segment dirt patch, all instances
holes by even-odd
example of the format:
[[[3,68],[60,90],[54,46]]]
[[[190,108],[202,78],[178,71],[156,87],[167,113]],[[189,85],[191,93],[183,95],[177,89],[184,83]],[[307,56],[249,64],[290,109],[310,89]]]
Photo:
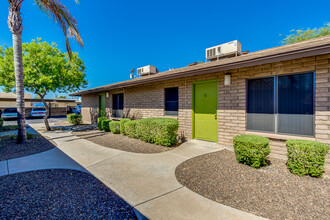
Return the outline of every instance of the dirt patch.
[[[132,207],[93,176],[79,171],[69,170],[40,170],[4,176],[0,177],[0,219],[137,219],[135,215]]]
[[[222,151],[204,155],[190,159],[179,165],[176,170],[176,177],[180,183],[195,192],[205,197],[220,203],[226,205],[260,216],[272,219],[330,219],[330,179],[325,178],[299,177],[290,173],[286,167],[285,160],[270,158],[271,165],[259,169],[255,169],[237,162],[236,161],[234,152],[223,150]]]
[[[96,130],[90,130],[88,131],[76,131],[72,133],[72,134],[90,141],[105,147],[112,148],[124,151],[132,152],[137,153],[158,153],[167,151],[172,149],[177,146],[171,147],[166,147],[153,144],[142,141],[138,139],[130,138],[126,136],[119,134],[114,134],[107,132]]]
[[[0,161],[17,158],[39,153],[52,149],[55,147],[55,143],[51,140],[44,137],[40,135],[35,135],[32,139],[28,139],[25,144],[17,144],[17,140],[15,139],[10,139],[9,136],[5,136],[1,137],[0,154]]]

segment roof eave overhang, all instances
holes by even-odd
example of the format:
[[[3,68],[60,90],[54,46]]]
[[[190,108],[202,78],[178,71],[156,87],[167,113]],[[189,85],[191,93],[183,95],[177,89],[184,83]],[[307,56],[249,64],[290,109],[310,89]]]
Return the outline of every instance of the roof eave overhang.
[[[167,80],[180,78],[216,72],[225,71],[242,68],[259,65],[301,58],[306,57],[319,55],[326,54],[330,53],[330,45],[322,45],[322,46],[300,49],[292,51],[280,53],[257,57],[245,60],[228,63],[200,68],[198,69],[188,70],[181,72],[170,73],[164,74],[160,74],[155,77],[145,78],[144,80],[134,81],[126,81],[122,83],[118,83],[111,85],[81,91],[74,93],[68,94],[71,96],[78,96],[86,94],[96,93],[113,89],[135,86],[143,84],[157,82]]]

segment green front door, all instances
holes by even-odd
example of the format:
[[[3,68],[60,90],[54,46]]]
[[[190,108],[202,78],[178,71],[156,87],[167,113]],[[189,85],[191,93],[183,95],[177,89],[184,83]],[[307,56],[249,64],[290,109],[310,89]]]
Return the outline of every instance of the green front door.
[[[193,103],[194,113],[193,117],[194,121],[193,127],[194,133],[194,138],[209,141],[218,142],[218,122],[217,118],[218,100],[218,83],[216,79],[211,81],[205,81],[195,82],[193,85],[194,90],[193,93]]]
[[[99,97],[99,116],[104,117],[105,115],[105,94],[100,94]]]

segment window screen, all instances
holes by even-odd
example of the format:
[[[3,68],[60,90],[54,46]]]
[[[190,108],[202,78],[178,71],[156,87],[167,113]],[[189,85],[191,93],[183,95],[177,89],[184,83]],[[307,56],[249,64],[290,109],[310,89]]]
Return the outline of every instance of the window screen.
[[[123,109],[123,93],[119,94],[114,94],[113,97],[113,109]]]
[[[113,94],[113,117],[122,118],[123,116],[124,100],[124,94],[122,93],[118,94]]]
[[[273,114],[274,112],[274,77],[270,77],[272,78],[268,78],[258,79],[248,80],[248,84],[247,111],[249,113],[264,113]]]
[[[251,130],[260,131],[275,132],[274,109],[274,77],[268,77],[270,78],[254,79],[248,80],[247,85],[248,94],[247,95],[247,129]]]
[[[278,76],[278,133],[285,133],[303,135],[311,136],[314,135],[314,73],[307,73],[305,74],[298,74],[294,75]]]
[[[314,91],[313,76],[313,72],[308,74],[301,74],[282,76],[278,76],[278,114],[313,114],[314,112],[313,108],[314,104]]]
[[[165,115],[178,115],[178,87],[174,87],[172,88],[165,88]]]

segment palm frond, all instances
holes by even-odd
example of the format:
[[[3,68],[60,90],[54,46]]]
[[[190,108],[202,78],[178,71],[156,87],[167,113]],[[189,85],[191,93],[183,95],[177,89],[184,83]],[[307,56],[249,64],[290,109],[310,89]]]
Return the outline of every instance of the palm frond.
[[[73,38],[82,46],[83,46],[83,42],[78,30],[77,26],[77,22],[66,7],[58,0],[34,0],[37,5],[39,8],[41,10],[49,17],[59,25],[63,32],[65,36],[66,43],[66,47],[70,60],[72,57],[72,53],[69,38]],[[75,0],[76,3],[79,3],[79,0]]]

